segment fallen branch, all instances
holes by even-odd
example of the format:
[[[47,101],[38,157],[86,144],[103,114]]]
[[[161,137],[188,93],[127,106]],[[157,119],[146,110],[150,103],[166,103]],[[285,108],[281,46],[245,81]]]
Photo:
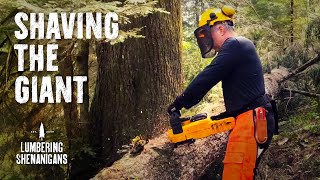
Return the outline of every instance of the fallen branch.
[[[298,68],[290,72],[287,76],[282,79],[279,83],[282,83],[287,80],[293,77],[299,73],[303,71],[309,67],[310,66],[318,62],[320,62],[320,56],[318,55],[316,55],[318,56],[313,59],[307,62]]]
[[[301,94],[309,97],[313,97],[320,98],[320,94],[312,93],[305,91],[298,90],[294,90],[286,88],[283,88],[282,91],[288,92]]]

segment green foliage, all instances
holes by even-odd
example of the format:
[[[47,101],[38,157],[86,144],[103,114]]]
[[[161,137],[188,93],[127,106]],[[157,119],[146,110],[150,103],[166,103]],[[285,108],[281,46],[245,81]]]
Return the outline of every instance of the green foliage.
[[[320,53],[319,50],[320,31],[320,27],[319,26],[320,22],[320,18],[318,16],[317,18],[313,18],[309,23],[306,29],[306,47],[311,48],[318,53]]]
[[[161,8],[156,8],[157,1],[148,1],[144,3],[138,3],[135,1],[126,1],[123,3],[118,1],[104,2],[92,0],[79,1],[73,0],[62,0],[42,1],[28,0],[30,1],[22,0],[17,0],[10,3],[3,2],[2,8],[7,8],[6,12],[11,11],[17,10],[29,13],[32,12],[39,12],[47,14],[53,12],[102,12],[100,13],[116,12],[119,16],[119,24],[129,24],[131,18],[135,18],[144,17],[150,14],[155,13],[169,13]],[[128,38],[140,38],[144,36],[139,35],[141,27],[135,27],[137,28],[130,29],[126,31],[121,30],[118,40],[112,41],[112,44],[118,43],[123,41]],[[10,22],[7,24],[0,26],[0,32],[12,32],[17,29],[15,25]],[[15,14],[5,13],[10,17],[4,16],[0,21],[7,19],[12,19]]]
[[[201,56],[200,51],[195,41],[183,41],[183,53],[182,57],[183,57],[182,67],[184,74],[185,83],[185,87],[195,78],[197,74],[201,72],[207,65],[209,65],[212,60],[213,59],[202,59]]]
[[[292,118],[292,125],[296,126],[300,126],[304,130],[317,135],[320,135],[320,113],[312,111],[311,111],[307,113],[303,117],[301,116],[297,116]]]
[[[137,34],[140,32],[142,28],[135,28],[127,31],[119,30],[119,35],[116,39],[110,40],[106,40],[106,42],[110,41],[110,44],[113,45],[117,43],[124,42],[126,39],[131,38],[144,38],[144,36],[142,35]]]

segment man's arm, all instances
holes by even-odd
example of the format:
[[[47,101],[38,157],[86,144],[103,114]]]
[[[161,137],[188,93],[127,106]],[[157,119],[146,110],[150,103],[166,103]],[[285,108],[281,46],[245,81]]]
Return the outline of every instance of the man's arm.
[[[182,94],[182,95],[178,96],[173,104],[175,108],[179,110],[183,107],[188,109],[200,102],[201,100],[212,87],[222,80],[232,72],[239,62],[240,50],[239,43],[235,38],[230,42],[226,42],[229,44],[224,45],[219,53],[215,59],[193,80]]]

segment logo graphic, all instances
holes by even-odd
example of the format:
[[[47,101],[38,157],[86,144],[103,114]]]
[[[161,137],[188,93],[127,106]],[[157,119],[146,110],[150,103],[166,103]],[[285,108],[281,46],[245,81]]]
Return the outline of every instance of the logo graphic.
[[[45,132],[44,127],[42,122],[41,122],[39,130],[39,139],[42,141],[45,137]]]
[[[42,122],[40,124],[39,131],[31,131],[32,135],[33,134],[39,133],[39,138],[42,142],[44,140],[45,136],[45,134],[54,133],[54,131],[45,131],[45,128]]]
[[[66,165],[68,162],[68,155],[64,153],[64,146],[63,142],[55,141],[50,141],[48,142],[44,141],[46,134],[50,133],[54,133],[54,131],[45,131],[45,128],[43,123],[41,121],[38,131],[31,131],[32,134],[37,134],[38,132],[38,136],[41,142],[37,141],[25,142],[21,142],[20,149],[20,153],[16,155],[16,163],[19,164],[44,164],[42,165],[48,164],[50,165],[55,164],[61,164]]]

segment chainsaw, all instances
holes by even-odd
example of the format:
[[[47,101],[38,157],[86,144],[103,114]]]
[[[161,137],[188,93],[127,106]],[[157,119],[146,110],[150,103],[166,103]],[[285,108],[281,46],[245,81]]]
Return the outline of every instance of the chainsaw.
[[[227,131],[233,129],[235,125],[235,117],[227,117],[220,119],[216,119],[212,117],[208,117],[206,113],[198,114],[191,117],[180,117],[180,114],[176,112],[173,112],[170,117],[170,124],[172,128],[168,130],[169,139],[175,146],[187,143],[193,143],[197,139],[204,138],[218,133]]]

